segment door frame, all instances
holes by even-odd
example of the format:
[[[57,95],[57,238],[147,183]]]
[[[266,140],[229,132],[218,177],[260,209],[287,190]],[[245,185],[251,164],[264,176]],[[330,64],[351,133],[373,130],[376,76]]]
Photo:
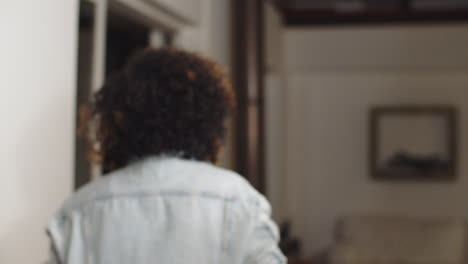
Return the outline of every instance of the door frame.
[[[81,0],[85,2],[90,2],[94,4],[94,10],[93,19],[94,23],[93,28],[92,58],[90,79],[90,94],[91,96],[101,88],[105,81],[106,42],[107,20],[108,10],[113,9],[128,17],[145,25],[153,29],[150,35],[150,46],[158,46],[162,44],[162,40],[161,32],[170,33],[173,37],[175,46],[188,47],[193,46],[194,41],[199,43],[196,47],[203,48],[203,34],[196,34],[196,32],[200,32],[202,25],[195,20],[193,21],[183,18],[186,16],[173,8],[166,8],[160,4],[155,4],[156,1],[140,0]],[[99,178],[102,174],[102,168],[94,163],[90,163],[90,173],[86,175],[78,175],[75,173],[74,180],[76,188],[89,181]],[[208,0],[200,0],[202,4],[209,4]],[[202,18],[202,13],[198,15]]]

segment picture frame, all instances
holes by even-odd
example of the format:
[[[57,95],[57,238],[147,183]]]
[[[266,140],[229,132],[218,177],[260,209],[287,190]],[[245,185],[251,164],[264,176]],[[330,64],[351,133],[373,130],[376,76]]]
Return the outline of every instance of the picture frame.
[[[376,180],[397,180],[432,181],[452,181],[456,179],[457,175],[458,147],[458,116],[456,108],[452,106],[435,105],[429,106],[401,105],[374,106],[370,111],[369,118],[370,135],[369,140],[369,157],[371,177]]]

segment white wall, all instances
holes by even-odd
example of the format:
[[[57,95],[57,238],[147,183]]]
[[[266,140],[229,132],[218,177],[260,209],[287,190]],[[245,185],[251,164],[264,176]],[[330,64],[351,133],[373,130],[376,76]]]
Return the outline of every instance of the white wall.
[[[265,152],[266,194],[272,206],[272,210],[273,218],[279,223],[284,220],[284,200],[285,195],[284,180],[284,164],[285,154],[283,150],[285,141],[284,138],[286,129],[283,123],[285,116],[285,99],[286,91],[284,88],[284,69],[283,46],[284,28],[282,24],[280,12],[274,6],[271,2],[265,0],[264,5],[264,43],[265,47],[264,51],[265,61],[264,89],[265,103],[265,110],[264,112],[266,136],[265,143]]]
[[[231,0],[198,0],[199,6],[201,14],[200,23],[180,28],[175,39],[175,45],[180,48],[196,52],[208,57],[218,62],[229,70],[231,62]]]
[[[209,28],[209,34],[207,47],[207,55],[226,68],[229,75],[232,73],[232,59],[231,57],[232,53],[231,36],[232,38],[231,0],[209,0],[211,5],[209,9],[211,13],[211,19],[206,23]],[[235,131],[234,120],[232,117],[227,123],[227,130],[226,141],[221,162],[222,166],[229,169],[235,169],[235,155],[234,150],[235,140],[234,135]]]
[[[328,246],[332,241],[332,230],[337,217],[344,214],[364,212],[389,214],[455,216],[468,216],[468,165],[463,162],[468,158],[468,141],[464,137],[468,132],[468,48],[468,25],[427,26],[385,26],[336,28],[332,27],[316,28],[288,29],[285,34],[285,53],[287,77],[287,119],[283,123],[287,128],[286,168],[287,214],[292,218],[297,233],[305,243],[305,254],[310,255]],[[389,183],[370,181],[368,169],[368,111],[371,106],[383,104],[452,104],[460,110],[460,164],[458,181],[451,183]]]
[[[0,263],[43,263],[48,253],[48,245],[44,228],[50,216],[72,189],[75,81],[77,21],[77,0],[45,0],[43,1],[1,1],[0,6],[0,30],[2,37],[0,44],[0,174],[2,190],[0,194]]]
[[[184,0],[152,0],[153,2],[162,7],[163,7],[170,12],[176,13],[179,17],[192,23],[199,23],[202,18],[202,0],[188,0],[190,1]]]
[[[197,40],[198,44],[198,49],[194,49],[201,54],[208,57],[223,66],[226,70],[228,74],[231,74],[231,68],[232,60],[231,56],[232,52],[231,39],[232,32],[231,13],[231,0],[201,0],[201,4],[202,16],[199,29],[192,33]],[[235,168],[234,141],[234,134],[235,130],[234,123],[234,119],[227,120],[227,134],[220,165],[231,170]],[[197,45],[184,47],[191,48],[197,47]]]

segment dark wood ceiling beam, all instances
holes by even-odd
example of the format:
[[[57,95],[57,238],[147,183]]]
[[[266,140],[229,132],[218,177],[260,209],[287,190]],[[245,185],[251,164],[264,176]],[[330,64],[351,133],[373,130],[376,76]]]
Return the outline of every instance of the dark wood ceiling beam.
[[[291,26],[331,25],[375,24],[400,24],[423,23],[447,23],[468,22],[468,9],[423,10],[415,10],[403,8],[392,10],[365,10],[354,12],[338,12],[332,9],[296,9],[283,6],[280,8],[286,25]]]

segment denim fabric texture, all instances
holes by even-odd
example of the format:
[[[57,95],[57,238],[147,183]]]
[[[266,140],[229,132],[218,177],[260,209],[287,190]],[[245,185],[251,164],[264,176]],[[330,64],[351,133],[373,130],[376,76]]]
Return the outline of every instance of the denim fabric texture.
[[[197,263],[202,264],[287,263],[278,246],[279,231],[270,216],[270,206],[266,199],[252,187],[244,178],[233,172],[219,168],[208,163],[171,157],[150,157],[132,164],[92,182],[82,188],[68,199],[51,220],[47,229],[52,245],[51,263],[70,264],[102,264],[157,263],[162,264]]]

